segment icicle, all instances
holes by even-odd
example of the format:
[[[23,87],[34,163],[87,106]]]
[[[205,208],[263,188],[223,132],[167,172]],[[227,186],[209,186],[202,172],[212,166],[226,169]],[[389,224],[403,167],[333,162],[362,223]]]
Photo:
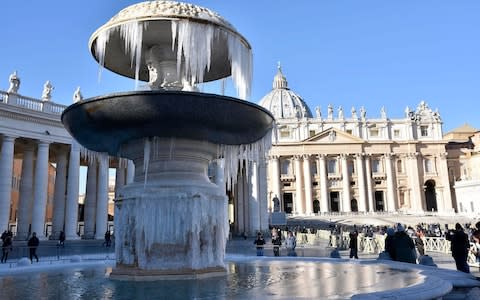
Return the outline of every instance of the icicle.
[[[104,67],[105,51],[107,42],[108,43],[110,36],[110,30],[104,30],[106,31],[101,31],[98,36],[95,45],[95,53],[98,59],[99,66],[98,75],[98,81],[99,83],[101,79],[101,75]]]
[[[145,175],[144,182],[144,188],[146,187],[148,174],[148,170],[150,158],[151,146],[151,142],[149,138],[145,138],[144,145],[144,161],[143,170]]]
[[[142,51],[143,31],[147,27],[148,22],[133,21],[126,23],[120,25],[120,34],[124,42],[124,46],[126,53],[130,55],[131,68],[135,66],[135,88],[138,89],[138,84],[140,65],[141,55]]]
[[[220,38],[225,38],[227,41],[228,58],[231,65],[231,69],[232,79],[236,87],[239,98],[243,99],[247,99],[250,94],[250,88],[252,76],[252,55],[250,51],[235,34],[225,31],[219,27],[209,24],[203,24],[191,22],[187,20],[174,20],[171,25],[172,33],[172,49],[174,52],[176,44],[177,58],[177,73],[182,74],[182,66],[184,72],[185,80],[189,81],[192,85],[199,82],[203,82],[204,75],[210,68],[213,41]]]

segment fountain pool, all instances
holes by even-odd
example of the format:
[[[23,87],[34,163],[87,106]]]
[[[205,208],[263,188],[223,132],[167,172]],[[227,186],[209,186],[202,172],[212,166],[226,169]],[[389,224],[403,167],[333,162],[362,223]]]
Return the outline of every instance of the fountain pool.
[[[265,257],[258,259],[254,257],[236,256],[228,256],[226,260],[227,275],[193,280],[131,281],[110,280],[109,275],[113,267],[113,263],[87,267],[79,265],[75,267],[27,272],[12,276],[8,275],[0,277],[0,288],[2,292],[2,299],[27,299],[33,297],[43,299],[165,299],[166,295],[170,299],[323,299],[347,299],[355,295],[359,297],[368,293],[399,289],[421,283],[425,279],[418,271],[396,269],[386,264],[354,264],[329,260],[301,259],[273,259]]]

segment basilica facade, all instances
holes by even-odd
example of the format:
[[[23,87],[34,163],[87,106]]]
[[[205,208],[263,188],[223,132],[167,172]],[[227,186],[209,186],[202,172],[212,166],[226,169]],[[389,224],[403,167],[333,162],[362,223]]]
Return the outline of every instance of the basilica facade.
[[[316,106],[314,115],[301,96],[290,90],[286,79],[279,67],[273,81],[273,89],[258,103],[272,112],[276,119],[276,126],[272,148],[268,154],[267,183],[268,188],[269,210],[273,209],[273,200],[276,196],[280,201],[280,210],[288,214],[303,215],[358,212],[364,213],[402,212],[420,214],[426,212],[453,213],[455,208],[455,197],[449,179],[449,165],[446,147],[447,142],[443,139],[442,122],[439,112],[430,108],[426,102],[422,101],[414,108],[405,107],[404,118],[393,119],[389,118],[384,108],[379,108],[378,116],[370,116],[363,107],[346,109],[328,104],[326,113]]]

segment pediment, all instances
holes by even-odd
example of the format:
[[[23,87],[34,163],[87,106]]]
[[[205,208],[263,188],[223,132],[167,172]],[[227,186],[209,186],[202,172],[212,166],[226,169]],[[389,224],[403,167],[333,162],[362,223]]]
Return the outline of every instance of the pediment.
[[[360,138],[343,131],[339,130],[335,128],[329,128],[303,141],[310,143],[328,143],[330,144],[335,143],[339,144],[346,143],[362,143],[365,141]]]

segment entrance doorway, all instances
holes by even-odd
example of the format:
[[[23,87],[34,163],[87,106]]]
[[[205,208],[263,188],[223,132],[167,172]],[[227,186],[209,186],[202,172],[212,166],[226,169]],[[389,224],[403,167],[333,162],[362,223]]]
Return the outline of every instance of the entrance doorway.
[[[351,202],[351,211],[354,212],[358,212],[358,203],[356,199],[352,199]]]
[[[330,192],[330,206],[331,212],[339,212],[339,192]]]
[[[319,213],[320,209],[320,204],[319,200],[314,200],[313,203],[313,212],[315,213]]]
[[[375,211],[384,211],[385,207],[384,206],[384,192],[382,191],[375,191]]]
[[[433,180],[428,180],[425,184],[425,192],[426,206],[426,210],[429,211],[438,211],[436,196],[435,185],[435,181]]]
[[[292,193],[284,193],[283,196],[284,212],[288,214],[291,214],[293,211],[293,197]]]

